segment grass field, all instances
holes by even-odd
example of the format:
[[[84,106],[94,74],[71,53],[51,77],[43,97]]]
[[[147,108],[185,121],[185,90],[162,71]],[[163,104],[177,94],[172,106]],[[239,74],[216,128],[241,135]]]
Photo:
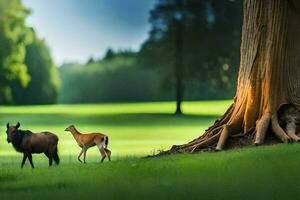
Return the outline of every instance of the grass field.
[[[109,135],[111,148],[115,157],[126,156],[141,156],[150,154],[158,150],[168,148],[173,144],[186,142],[198,136],[227,108],[231,101],[221,101],[217,102],[193,102],[184,104],[183,109],[187,116],[174,116],[172,114],[175,109],[175,103],[143,103],[121,104],[81,105],[68,105],[36,106],[0,107],[0,141],[5,141],[5,124],[8,122],[15,124],[18,120],[21,124],[21,129],[29,129],[36,132],[46,130],[59,134],[60,142],[59,150],[61,155],[73,157],[78,154],[79,150],[71,134],[63,131],[68,125],[73,124],[82,132],[90,132],[97,131],[105,133]],[[0,153],[6,155],[18,155],[9,145],[4,143],[0,147]],[[99,155],[99,151],[95,148],[88,151],[88,155]]]
[[[172,116],[175,107],[175,103],[142,103],[120,104],[78,105],[66,105],[15,107],[0,107],[0,199],[44,199],[63,198],[82,199],[86,198],[121,199],[246,199],[300,199],[300,187],[297,183],[300,178],[300,145],[296,144],[244,149],[236,151],[229,151],[218,153],[206,153],[190,155],[181,155],[150,159],[140,158],[162,149],[168,149],[171,145],[184,143],[198,136],[219,116],[224,112],[231,102],[227,101],[211,101],[207,102],[192,102],[184,103],[183,108],[186,116]],[[60,139],[59,151],[62,161],[60,166],[48,169],[46,157],[34,154],[35,170],[31,170],[28,163],[23,170],[19,169],[22,156],[14,151],[11,145],[6,144],[5,131],[6,122],[16,123],[17,121],[21,122],[21,128],[36,131],[47,130],[56,133]],[[71,135],[63,131],[69,124],[75,124],[83,132],[101,131],[109,135],[113,161],[100,164],[99,151],[95,148],[88,151],[87,160],[88,164],[84,165],[79,163],[76,159],[79,149]]]

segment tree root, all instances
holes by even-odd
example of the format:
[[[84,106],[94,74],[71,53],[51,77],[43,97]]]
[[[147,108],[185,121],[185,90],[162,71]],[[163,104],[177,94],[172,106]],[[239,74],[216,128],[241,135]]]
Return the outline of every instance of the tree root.
[[[278,139],[284,143],[295,141],[296,142],[300,141],[300,137],[296,133],[296,122],[294,121],[287,123],[285,127],[286,131],[282,128],[278,121],[278,114],[274,113],[266,112],[256,123],[255,127],[250,128],[247,133],[243,133],[239,132],[242,128],[243,124],[241,118],[242,120],[242,115],[233,117],[234,120],[231,119],[233,109],[232,105],[223,116],[223,117],[215,121],[214,125],[208,128],[205,133],[201,136],[197,138],[186,144],[180,145],[174,145],[170,150],[162,152],[155,156],[177,153],[192,153],[200,151],[218,151],[222,150],[226,147],[234,148],[239,147],[245,146],[253,144],[257,145],[278,143],[278,140],[272,137],[266,141],[267,137],[269,131],[273,132]]]
[[[264,141],[266,136],[267,131],[269,127],[271,117],[270,113],[266,113],[261,119],[257,121],[256,130],[255,140],[254,143],[255,145],[259,145],[263,144]]]
[[[217,151],[222,150],[228,138],[230,133],[229,134],[229,129],[228,125],[225,125],[220,135],[216,148]]]
[[[278,138],[284,143],[287,143],[291,141],[291,139],[280,126],[278,122],[278,119],[277,114],[274,114],[272,118],[271,118],[272,120],[271,124],[273,125],[271,126],[273,131]]]
[[[300,139],[298,135],[296,135],[296,125],[295,121],[293,121],[291,122],[286,124],[286,130],[287,134],[292,140],[297,142],[300,141]]]
[[[169,150],[172,152],[178,152],[182,153],[187,152],[194,152],[201,148],[203,149],[208,148],[210,149],[213,145],[215,143],[218,141],[220,134],[220,130],[224,127],[218,127],[216,128],[210,132],[212,134],[207,134],[202,136],[197,139],[192,141],[189,143],[182,145],[173,145],[171,149]]]

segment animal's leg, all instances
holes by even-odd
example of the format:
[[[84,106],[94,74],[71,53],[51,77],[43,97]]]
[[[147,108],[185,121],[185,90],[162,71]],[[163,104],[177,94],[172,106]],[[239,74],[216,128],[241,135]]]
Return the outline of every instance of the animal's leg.
[[[27,154],[25,153],[23,153],[23,157],[21,165],[21,168],[23,168],[26,160],[27,158]]]
[[[78,161],[82,163],[81,159],[80,158],[84,151],[84,149],[83,147],[79,155],[78,156]]]
[[[51,167],[53,162],[53,153],[50,153],[49,156],[49,167]]]
[[[84,165],[86,162],[86,155],[88,148],[85,148],[83,155],[84,157]]]
[[[30,152],[28,155],[28,158],[32,168],[35,168],[32,160],[32,154]]]
[[[101,155],[102,156],[101,163],[103,162],[106,157],[106,153],[103,147],[101,146],[103,145],[99,145],[98,147]]]
[[[107,155],[106,151],[105,150],[105,146],[104,142],[100,142],[102,143],[98,143],[97,146],[100,152],[102,157],[101,162],[102,163],[106,157]]]
[[[48,151],[44,153],[49,159],[49,154]]]
[[[105,151],[109,161],[111,161],[111,151],[108,149],[106,148],[104,149]]]
[[[60,160],[59,157],[57,147],[57,145],[54,150],[53,157],[54,160],[57,165],[59,165]]]
[[[106,153],[104,149],[103,148],[101,149],[100,150],[102,156],[101,163],[103,163],[103,161],[104,161],[106,157]]]
[[[52,166],[53,160],[52,156],[53,157],[48,151],[44,153],[48,158],[49,160],[49,167]]]

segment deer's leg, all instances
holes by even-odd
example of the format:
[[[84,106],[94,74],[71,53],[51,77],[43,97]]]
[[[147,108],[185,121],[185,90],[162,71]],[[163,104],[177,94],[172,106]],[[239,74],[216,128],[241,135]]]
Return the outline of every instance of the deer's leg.
[[[84,148],[82,148],[81,151],[78,156],[78,161],[81,162],[82,162],[80,158],[84,151]]]
[[[108,149],[106,148],[104,149],[105,151],[109,161],[111,161],[111,151]]]
[[[83,155],[84,157],[84,163],[86,163],[86,155],[88,148],[85,148],[84,151]]]
[[[101,163],[103,162],[107,155],[105,150],[102,144],[103,143],[101,143],[97,145],[101,155],[102,156]]]
[[[23,160],[22,158],[21,168],[23,168],[27,158],[27,153],[23,153]]]
[[[103,163],[103,162],[106,157],[106,153],[103,147],[101,150],[100,148],[101,157],[102,155],[101,163]]]

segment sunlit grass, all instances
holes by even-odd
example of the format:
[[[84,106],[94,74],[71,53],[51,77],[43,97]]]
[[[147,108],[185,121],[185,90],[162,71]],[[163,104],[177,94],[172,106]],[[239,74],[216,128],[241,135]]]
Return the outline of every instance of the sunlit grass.
[[[149,113],[158,114],[162,113],[165,114],[172,114],[174,111],[176,106],[174,102],[150,102],[146,103],[114,103],[92,104],[78,104],[74,105],[70,104],[62,105],[51,105],[43,106],[45,105],[29,106],[0,106],[0,113],[30,114],[61,114],[82,115],[89,114],[87,115],[98,114],[136,114],[141,113],[145,114]],[[184,113],[188,114],[217,115],[221,114],[232,101],[230,100],[223,101],[212,101],[190,102],[183,102],[183,109]]]
[[[230,103],[230,101],[207,101],[203,102],[188,102],[183,104],[183,110],[186,116],[174,116],[175,102],[133,103],[109,104],[73,105],[28,106],[14,106],[0,107],[0,121],[2,133],[0,137],[1,141],[5,141],[4,127],[7,122],[15,123],[19,120],[22,129],[28,129],[36,132],[46,130],[56,133],[60,139],[59,151],[61,155],[77,155],[79,150],[72,136],[68,133],[63,131],[69,124],[75,124],[81,132],[92,132],[96,131],[106,133],[110,138],[110,147],[114,155],[122,156],[129,155],[147,155],[159,150],[170,148],[174,144],[180,144],[188,141],[202,134],[207,127],[219,116],[224,112]],[[0,147],[0,154],[18,155],[9,145],[4,142]],[[94,148],[89,150],[88,155],[99,155],[98,149]]]

